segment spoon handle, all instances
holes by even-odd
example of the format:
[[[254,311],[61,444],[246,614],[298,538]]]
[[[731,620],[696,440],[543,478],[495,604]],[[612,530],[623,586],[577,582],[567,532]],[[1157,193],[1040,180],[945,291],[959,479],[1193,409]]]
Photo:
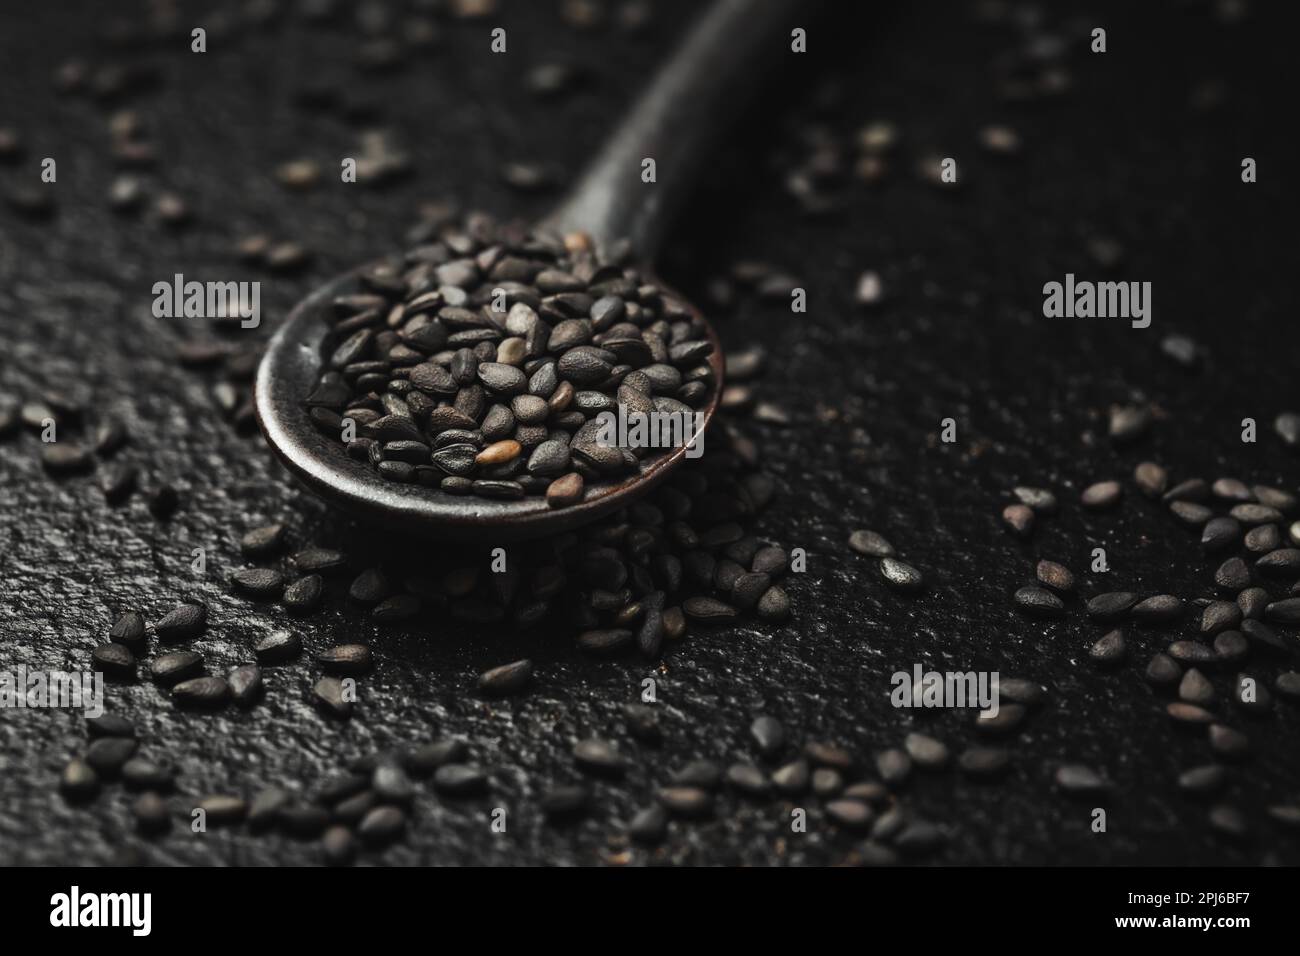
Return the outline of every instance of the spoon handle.
[[[629,242],[635,259],[652,262],[671,214],[689,195],[695,184],[695,170],[710,148],[740,113],[744,97],[759,85],[759,79],[781,70],[783,57],[792,56],[790,31],[810,20],[808,0],[715,0],[651,83],[555,211],[542,224],[560,232],[585,231],[602,247],[621,239]],[[643,160],[655,160],[655,182],[643,182]]]

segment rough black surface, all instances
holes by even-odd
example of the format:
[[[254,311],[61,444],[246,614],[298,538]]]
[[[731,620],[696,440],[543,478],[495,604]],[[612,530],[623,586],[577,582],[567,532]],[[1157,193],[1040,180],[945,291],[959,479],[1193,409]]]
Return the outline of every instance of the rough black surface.
[[[509,3],[495,18],[441,24],[439,41],[390,74],[358,74],[349,58],[347,27],[306,28],[287,14],[258,24],[226,4],[231,29],[197,57],[183,36],[134,51],[103,40],[103,4],[6,5],[0,25],[0,122],[21,132],[27,154],[0,170],[3,188],[36,183],[40,156],[57,157],[56,213],[43,223],[0,209],[0,392],[24,398],[55,387],[128,422],[145,492],[169,480],[183,493],[174,518],[156,522],[142,494],[110,508],[93,477],[49,478],[30,432],[0,441],[0,654],[7,667],[81,669],[125,608],[154,621],[189,593],[208,602],[208,631],[195,641],[215,675],[252,658],[251,644],[277,626],[300,626],[309,652],[296,663],[265,669],[266,701],[248,712],[179,713],[150,682],[110,686],[110,707],[137,723],[145,756],[176,762],[182,794],[253,793],[270,783],[305,792],[352,757],[449,735],[464,736],[493,779],[489,796],[451,800],[419,787],[407,837],[365,858],[390,863],[833,863],[848,858],[856,839],[831,827],[813,797],[807,834],[790,833],[790,802],[721,798],[717,820],[674,824],[663,851],[610,849],[608,838],[689,758],[756,759],[747,727],[763,711],[787,723],[790,754],[808,738],[842,743],[864,763],[918,726],[959,748],[976,739],[966,712],[914,717],[889,705],[889,674],[919,663],[940,669],[990,668],[1043,682],[1051,695],[1013,740],[1007,778],[981,785],[950,771],[913,775],[902,799],[952,835],[935,860],[954,863],[1297,863],[1297,842],[1262,812],[1300,794],[1294,703],[1259,722],[1231,715],[1255,748],[1223,796],[1247,815],[1252,837],[1233,841],[1208,827],[1208,804],[1177,791],[1178,772],[1212,759],[1203,733],[1180,733],[1140,674],[1167,632],[1132,629],[1128,664],[1099,672],[1086,653],[1105,628],[1087,622],[1076,599],[1061,622],[1022,618],[1009,600],[1044,556],[1070,565],[1085,597],[1110,589],[1209,598],[1215,561],[1197,556],[1197,535],[1139,496],[1129,475],[1146,456],[1165,463],[1173,478],[1235,476],[1294,489],[1300,464],[1271,431],[1273,416],[1296,403],[1294,192],[1280,78],[1290,69],[1277,6],[1226,24],[1210,4],[1044,4],[1043,29],[1054,31],[1077,14],[1109,29],[1110,53],[1071,57],[1072,90],[1023,106],[998,99],[989,63],[1022,35],[956,4],[903,4],[882,19],[840,12],[810,35],[809,72],[840,83],[839,103],[824,119],[847,139],[864,120],[892,118],[903,139],[881,186],[850,185],[825,216],[802,216],[767,157],[799,148],[794,130],[826,107],[812,82],[777,94],[718,159],[705,192],[681,222],[664,277],[693,292],[737,258],[772,261],[808,289],[808,314],[749,298],[719,325],[729,348],[760,341],[775,359],[761,387],[799,426],[750,425],[782,487],[762,529],[809,554],[808,573],[789,582],[796,614],[787,626],[697,627],[657,665],[580,658],[565,627],[514,635],[431,620],[381,630],[343,603],[340,583],[327,610],[301,624],[229,591],[245,531],[283,520],[292,541],[344,546],[358,571],[386,545],[333,519],[285,476],[257,439],[237,436],[212,402],[209,377],[179,369],[171,355],[187,324],[150,315],[152,283],[170,277],[263,279],[264,337],[294,302],[322,279],[402,245],[418,201],[443,198],[527,218],[545,210],[549,197],[514,194],[494,173],[504,159],[544,160],[569,179],[680,28],[692,3],[662,3],[644,32],[573,31],[548,4]],[[67,711],[7,711],[0,715],[0,862],[260,863],[318,861],[318,844],[234,829],[135,836],[128,793],[115,785],[85,808],[57,795],[60,769],[87,744],[81,716]],[[158,82],[123,99],[143,114],[162,155],[146,180],[177,190],[194,208],[194,223],[179,231],[110,211],[107,107],[52,92],[51,68],[66,57],[156,64]],[[307,76],[375,102],[417,160],[412,178],[379,191],[334,183],[338,157],[354,152],[360,126],[296,108],[293,93]],[[1100,279],[1086,241],[1111,236],[1126,249],[1117,277],[1154,283],[1154,325],[1141,331],[1112,320],[1044,320],[1040,286],[1070,271]],[[577,779],[571,745],[592,735],[616,739],[632,762],[622,781],[594,781],[594,813],[568,827],[543,824],[540,796]],[[309,704],[315,651],[363,639],[378,658],[352,722],[330,723]],[[929,582],[920,596],[894,594],[845,542],[857,527],[880,529]],[[233,241],[254,230],[302,240],[316,254],[308,270],[289,279],[236,264]],[[1019,482],[1055,488],[1063,508],[1025,543],[1008,535],[997,516]],[[1086,763],[1114,781],[1106,835],[1089,832],[1091,802],[1068,799],[1052,783],[1060,763]],[[589,87],[541,104],[523,90],[527,68],[555,58],[587,65]],[[1150,436],[1118,451],[1105,438],[1107,406],[1138,397],[1162,410]],[[532,691],[501,702],[473,693],[479,672],[526,655],[537,663]],[[628,737],[621,709],[654,676],[666,743],[656,749]],[[958,157],[964,184],[946,195],[912,175],[912,163],[927,152]],[[1126,481],[1124,506],[1113,514],[1083,514],[1074,504],[1082,486],[1110,476]],[[300,195],[274,181],[275,164],[302,155],[321,159],[326,183]],[[992,120],[1012,124],[1025,140],[1018,158],[982,153],[975,131]],[[1208,360],[1189,372],[1160,355],[1159,340],[1173,330],[1194,336]],[[851,302],[861,269],[880,270],[890,300],[866,313]],[[508,56],[487,55],[488,33],[498,20],[511,31]],[[1266,678],[1294,663],[1295,629],[1285,629],[1291,663],[1249,660]],[[1222,84],[1222,106],[1193,108],[1207,81]],[[1092,547],[1106,547],[1112,571],[1087,573]],[[1259,160],[1260,183],[1240,184],[1244,155]],[[489,811],[510,809],[508,834],[491,832]],[[956,418],[960,441],[940,444],[939,422]],[[1260,421],[1259,443],[1240,443],[1245,416]],[[207,548],[207,574],[189,570],[196,547]]]

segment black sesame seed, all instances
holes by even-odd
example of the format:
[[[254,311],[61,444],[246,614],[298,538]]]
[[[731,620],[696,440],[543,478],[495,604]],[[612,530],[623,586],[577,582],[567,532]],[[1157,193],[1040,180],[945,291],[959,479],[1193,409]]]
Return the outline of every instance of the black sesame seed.
[[[1009,755],[1005,750],[998,748],[974,746],[962,752],[958,759],[958,766],[967,775],[978,778],[990,778],[1002,773],[1009,764]]]
[[[1250,648],[1249,642],[1239,631],[1224,631],[1217,635],[1213,642],[1213,647],[1218,658],[1223,662],[1227,663],[1241,660],[1248,655]]]
[[[1240,631],[1249,641],[1252,646],[1266,652],[1281,654],[1289,654],[1289,648],[1287,644],[1271,627],[1256,619],[1243,620]]]
[[[254,703],[262,693],[263,685],[260,667],[254,664],[245,664],[232,669],[227,676],[227,682],[229,686],[231,695],[236,704],[242,707],[247,707]]]
[[[247,557],[261,557],[270,555],[279,551],[283,544],[285,536],[285,527],[280,524],[273,524],[253,529],[245,534],[241,539],[240,544],[241,552]]]
[[[1255,567],[1263,574],[1274,576],[1294,576],[1300,573],[1300,548],[1279,548],[1265,554],[1255,562]]]
[[[829,801],[825,807],[826,814],[831,821],[837,825],[846,829],[864,831],[870,828],[875,819],[875,813],[869,806],[857,800],[845,799]]]
[[[1281,521],[1285,518],[1281,512],[1274,508],[1256,503],[1243,503],[1234,506],[1230,511],[1230,516],[1245,525],[1254,526]]]
[[[1208,605],[1203,612],[1200,629],[1203,634],[1216,634],[1223,630],[1236,629],[1242,622],[1242,615],[1241,610],[1235,602],[1223,601],[1215,601]]]
[[[1274,689],[1280,694],[1293,700],[1300,700],[1300,672],[1292,670],[1280,674],[1275,678]]]
[[[627,832],[629,837],[639,843],[650,845],[655,845],[661,842],[666,835],[668,826],[668,814],[663,805],[654,804],[638,812],[627,824]]]
[[[774,758],[784,747],[786,737],[783,725],[774,717],[764,715],[754,719],[750,727],[750,733],[761,755],[766,758]]]
[[[354,674],[367,672],[373,665],[373,656],[369,647],[361,644],[348,644],[330,647],[316,655],[316,661],[326,670],[332,673]]]
[[[1096,596],[1089,600],[1086,605],[1087,615],[1097,621],[1106,622],[1116,621],[1126,616],[1129,612],[1139,601],[1139,596],[1130,592],[1107,592]]]
[[[315,684],[313,690],[313,698],[318,707],[331,716],[345,719],[351,716],[355,705],[350,695],[346,693],[343,682],[335,677],[323,677]]]
[[[1213,706],[1216,699],[1216,693],[1211,683],[1197,668],[1190,668],[1185,672],[1178,686],[1178,695],[1182,701],[1204,707]]]
[[[1102,481],[1089,486],[1082,492],[1080,500],[1084,507],[1099,510],[1109,508],[1117,504],[1122,494],[1122,487],[1118,481]]]
[[[1244,543],[1247,550],[1255,554],[1265,554],[1282,547],[1282,536],[1277,524],[1265,524],[1250,529],[1245,536]]]
[[[391,593],[391,586],[385,573],[376,567],[361,573],[352,583],[349,589],[349,597],[356,602],[367,605],[377,604]]]
[[[105,778],[116,778],[120,773],[123,766],[136,752],[138,745],[135,739],[128,737],[101,737],[92,741],[86,750],[84,761],[99,776]]]
[[[1196,641],[1175,641],[1167,647],[1168,656],[1179,663],[1188,664],[1212,664],[1217,662],[1218,656],[1212,647]]]
[[[1108,665],[1115,664],[1123,660],[1127,653],[1127,647],[1122,630],[1117,629],[1109,632],[1097,641],[1090,649],[1090,656],[1097,664]]]
[[[74,442],[47,442],[41,450],[41,459],[45,468],[53,474],[62,475],[84,472],[94,468],[94,459],[89,450]]]
[[[806,760],[796,760],[781,767],[772,774],[772,782],[775,788],[785,794],[793,796],[803,793],[807,788],[810,781],[810,768]]]
[[[283,595],[283,602],[291,613],[306,614],[314,610],[320,605],[324,591],[324,580],[319,574],[309,574],[289,584],[285,589]]]
[[[1294,625],[1300,623],[1300,598],[1289,598],[1268,604],[1265,609],[1265,616],[1268,620],[1278,623]]]
[[[1247,756],[1251,749],[1248,737],[1240,731],[1222,724],[1211,724],[1208,732],[1208,736],[1211,748],[1217,755],[1230,760],[1238,760]]]
[[[1265,608],[1270,601],[1270,596],[1265,589],[1258,587],[1251,587],[1240,592],[1237,596],[1237,602],[1245,619],[1257,619],[1262,618]]]
[[[1170,623],[1182,616],[1184,608],[1183,602],[1174,595],[1164,594],[1146,598],[1133,606],[1130,613],[1134,620],[1147,625]]]
[[[904,748],[914,764],[925,769],[937,769],[947,765],[949,758],[949,754],[947,746],[937,739],[924,734],[914,732],[908,734],[904,741]]]
[[[1182,670],[1177,661],[1172,657],[1162,653],[1156,653],[1149,662],[1145,671],[1145,676],[1148,682],[1160,686],[1170,685],[1177,682],[1181,678]]]
[[[157,636],[164,641],[176,641],[195,637],[202,633],[206,626],[207,611],[205,605],[195,602],[188,602],[180,605],[168,613],[154,625],[154,629]]]
[[[533,666],[531,660],[524,659],[490,669],[479,676],[478,685],[480,692],[489,695],[510,695],[519,693],[530,683],[533,675]]]
[[[1018,608],[1024,612],[1033,616],[1045,618],[1051,618],[1060,617],[1064,612],[1064,605],[1060,598],[1044,588],[1034,587],[1024,587],[1015,592],[1013,599]]]
[[[698,788],[679,786],[660,788],[656,796],[661,805],[671,813],[682,817],[699,818],[710,816],[713,810],[713,800],[708,792]]]
[[[1205,501],[1209,496],[1209,486],[1203,479],[1195,478],[1183,481],[1164,493],[1162,500],[1166,502],[1181,501]]]
[[[1107,793],[1110,789],[1110,785],[1104,777],[1092,768],[1079,764],[1067,764],[1058,768],[1055,775],[1056,784],[1063,791],[1071,795],[1092,796]]]
[[[1026,486],[1018,486],[1013,489],[1013,493],[1020,503],[1039,513],[1046,514],[1054,513],[1058,506],[1056,496],[1049,490],[1041,488]]]
[[[122,644],[110,642],[96,647],[92,653],[92,667],[117,680],[133,680],[135,676],[135,659],[130,649]]]
[[[1251,573],[1249,568],[1241,558],[1234,557],[1228,559],[1219,566],[1215,573],[1215,583],[1218,587],[1235,594],[1247,588],[1251,583]]]
[[[174,783],[175,773],[173,769],[155,763],[149,760],[136,756],[124,762],[121,769],[122,780],[129,789],[142,790],[166,791],[171,789]]]
[[[875,760],[876,769],[885,785],[896,787],[904,783],[910,775],[912,764],[910,758],[904,750],[891,748],[877,754]],[[1015,708],[1020,705],[1008,705]]]
[[[1136,467],[1134,474],[1134,480],[1143,494],[1150,498],[1158,498],[1163,494],[1167,486],[1168,477],[1164,468],[1157,464],[1150,462],[1143,462]]]
[[[1009,504],[1002,510],[1002,519],[1011,531],[1021,537],[1029,537],[1032,533],[1034,525],[1034,511],[1024,504]]]
[[[573,755],[576,763],[580,769],[593,774],[614,778],[621,777],[627,769],[627,761],[610,742],[596,739],[581,740],[574,748]]]
[[[456,796],[475,794],[486,790],[488,781],[485,774],[477,768],[469,765],[449,763],[438,768],[435,772],[433,778],[434,787],[441,793]]]
[[[1182,522],[1190,527],[1199,527],[1205,525],[1213,518],[1213,512],[1210,508],[1195,502],[1176,500],[1170,504],[1170,512]],[[1219,539],[1223,536],[1224,530],[1221,525],[1206,532],[1207,540],[1207,550],[1211,550],[1222,545]]]
[[[784,620],[790,613],[790,600],[786,592],[779,586],[772,586],[766,590],[759,600],[756,610],[759,617],[765,620],[774,621]]]
[[[132,805],[132,812],[139,830],[145,834],[157,834],[166,830],[171,825],[170,812],[166,802],[160,795],[154,792],[145,792],[138,797]]]
[[[398,838],[406,827],[406,814],[398,807],[386,805],[373,808],[362,818],[357,828],[357,834],[365,843],[378,846],[390,843]]]
[[[145,623],[142,615],[135,611],[129,611],[124,613],[117,619],[109,633],[110,640],[124,645],[136,651],[144,647],[145,629]]]
[[[670,778],[671,783],[678,786],[696,787],[708,790],[716,789],[719,785],[723,776],[722,768],[715,762],[705,759],[698,759],[691,762],[673,772]]]
[[[591,793],[586,787],[579,785],[563,785],[552,788],[542,795],[539,801],[539,807],[548,820],[553,822],[568,821],[585,814],[590,807]]]
[[[879,566],[882,577],[894,589],[905,592],[916,592],[924,586],[923,576],[917,568],[896,558],[887,556],[880,559]]]
[[[316,547],[309,547],[298,552],[290,559],[298,571],[307,574],[332,571],[345,567],[346,563],[344,555],[340,552],[334,550]]]
[[[1169,716],[1179,723],[1194,725],[1208,725],[1214,722],[1214,715],[1200,706],[1180,701],[1167,704],[1166,710]]]
[[[1022,724],[1026,714],[1026,709],[1022,704],[1008,703],[1000,706],[996,713],[986,712],[980,712],[973,723],[977,731],[991,735],[1000,735],[1014,732]]]
[[[111,736],[118,737],[135,737],[136,733],[133,724],[125,718],[117,714],[108,713],[95,717],[87,718],[86,723],[88,731],[91,737]]]
[[[104,474],[101,480],[101,488],[107,502],[111,505],[119,505],[126,501],[134,492],[138,486],[139,469],[135,466],[128,463],[109,467]]]
[[[734,607],[716,599],[709,597],[698,596],[687,599],[683,604],[682,608],[686,615],[693,620],[705,622],[714,622],[731,619],[737,617],[737,612]]]
[[[1072,572],[1063,565],[1049,560],[1039,560],[1036,569],[1036,576],[1041,583],[1059,593],[1068,593],[1073,592],[1075,585],[1075,578]]]
[[[1214,792],[1222,788],[1227,781],[1227,773],[1226,768],[1218,764],[1208,764],[1189,769],[1181,773],[1178,778],[1178,784],[1181,789],[1189,793],[1200,794]]]
[[[74,758],[64,768],[60,777],[60,789],[68,800],[78,802],[88,800],[98,793],[100,786],[98,774],[85,760]]]
[[[410,775],[422,777],[427,776],[444,765],[463,762],[468,756],[468,745],[461,739],[444,739],[420,746],[406,755],[404,765]]]
[[[1047,690],[1039,683],[1021,678],[1007,678],[999,681],[998,693],[1001,698],[1030,707],[1038,705],[1047,698]]]
[[[231,689],[226,680],[218,677],[204,676],[179,682],[172,689],[172,698],[178,706],[198,708],[217,708],[225,704],[231,696]]]
[[[1241,535],[1241,528],[1238,521],[1230,517],[1217,517],[1207,521],[1203,530],[1201,542],[1204,550],[1211,553],[1222,550],[1236,544]]]
[[[152,681],[163,686],[169,686],[201,673],[203,668],[203,659],[199,654],[189,651],[180,651],[160,655],[151,661],[150,670]]]
[[[234,585],[239,591],[253,598],[264,600],[278,597],[284,591],[284,576],[278,570],[263,568],[246,568],[234,572],[231,578]]]

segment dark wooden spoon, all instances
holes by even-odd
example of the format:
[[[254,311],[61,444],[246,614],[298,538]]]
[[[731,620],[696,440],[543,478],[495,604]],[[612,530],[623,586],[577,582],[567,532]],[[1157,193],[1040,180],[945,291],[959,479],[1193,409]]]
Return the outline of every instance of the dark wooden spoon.
[[[635,259],[650,265],[672,212],[690,195],[697,167],[730,120],[738,115],[741,101],[757,84],[745,68],[766,74],[763,63],[787,55],[798,0],[716,0],[655,78],[564,201],[541,225],[559,232],[585,232],[600,246],[627,241]],[[639,473],[622,481],[593,483],[580,503],[552,509],[540,495],[507,502],[446,493],[438,489],[386,481],[366,464],[347,458],[338,442],[320,434],[310,421],[304,400],[320,375],[322,341],[329,328],[324,316],[334,298],[357,291],[363,267],[330,281],[298,304],[272,339],[258,369],[255,388],[256,413],[267,442],[292,473],[320,497],[366,523],[406,535],[497,541],[519,540],[576,527],[625,506],[663,481],[685,457],[685,446],[644,462]],[[703,410],[705,429],[715,414],[723,383],[722,349],[713,328],[705,324],[714,349],[708,360],[716,378],[711,400]],[[655,159],[656,183],[641,182],[643,159]]]

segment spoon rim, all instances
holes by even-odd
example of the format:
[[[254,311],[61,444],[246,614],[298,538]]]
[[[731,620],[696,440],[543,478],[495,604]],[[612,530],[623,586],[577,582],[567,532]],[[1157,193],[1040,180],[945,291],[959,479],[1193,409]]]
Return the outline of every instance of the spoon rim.
[[[638,473],[615,482],[586,483],[583,500],[560,509],[549,506],[543,493],[512,500],[496,500],[474,494],[454,495],[439,488],[385,480],[369,464],[351,459],[336,439],[324,435],[312,422],[305,401],[322,369],[321,345],[331,327],[322,314],[333,299],[361,281],[360,276],[385,260],[378,260],[333,277],[297,303],[272,337],[259,364],[254,385],[254,406],[261,433],[276,456],[301,483],[323,500],[364,523],[406,535],[463,539],[479,537],[490,531],[503,540],[519,540],[565,531],[592,522],[644,496],[658,486],[687,459],[685,444],[647,461]],[[692,302],[664,284],[647,269],[642,275],[700,317],[713,350],[706,356],[715,380],[708,403],[695,411],[704,413],[700,436],[704,435],[716,414],[723,388],[724,362],[718,333]]]

